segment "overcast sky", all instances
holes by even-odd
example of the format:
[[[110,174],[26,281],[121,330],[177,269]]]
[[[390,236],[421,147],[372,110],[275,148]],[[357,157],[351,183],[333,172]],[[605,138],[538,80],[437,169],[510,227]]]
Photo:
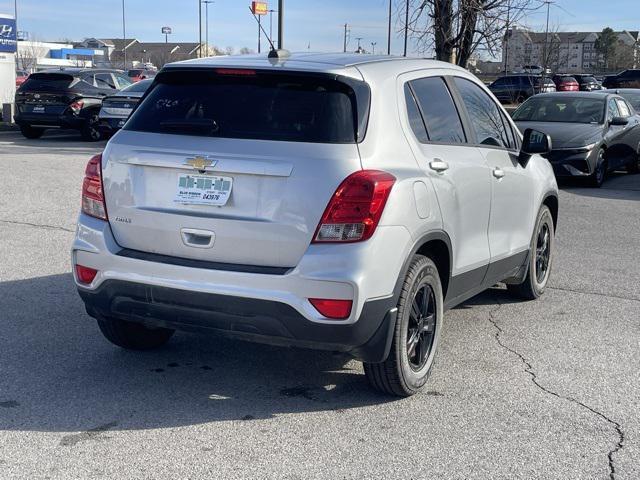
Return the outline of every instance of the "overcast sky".
[[[363,37],[362,44],[367,50],[371,49],[371,42],[377,42],[376,50],[386,50],[386,34],[388,0],[286,0],[285,43],[290,50],[303,50],[309,47],[315,51],[342,51],[343,23],[352,24],[349,48],[354,50],[357,45],[356,37]],[[29,32],[31,37],[43,40],[57,40],[66,38],[80,40],[86,37],[109,38],[122,36],[122,0],[17,0],[19,30]],[[143,41],[161,41],[165,38],[160,32],[162,25],[173,27],[173,41],[198,41],[198,0],[125,0],[127,35]],[[557,5],[551,5],[551,24],[565,31],[575,30],[600,31],[605,25],[617,29],[640,30],[640,0],[557,0]],[[236,49],[245,46],[255,50],[257,46],[257,26],[248,9],[251,0],[217,0],[209,6],[209,42],[221,47],[232,46]],[[528,16],[523,23],[535,29],[544,29],[546,9]],[[13,13],[15,0],[0,0],[0,13]],[[401,53],[402,38],[394,33],[392,52]],[[273,0],[270,8],[277,8],[277,1]],[[268,32],[269,23],[267,16],[264,24]],[[403,0],[393,0],[395,4],[403,4]]]

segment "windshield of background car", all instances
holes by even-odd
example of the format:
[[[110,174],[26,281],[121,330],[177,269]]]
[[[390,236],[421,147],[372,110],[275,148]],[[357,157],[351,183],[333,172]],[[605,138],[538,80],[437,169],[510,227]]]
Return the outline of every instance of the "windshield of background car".
[[[533,97],[528,100],[519,108],[513,113],[513,120],[518,121],[555,122],[578,123],[602,123],[604,116],[604,103],[603,99],[580,97],[561,96],[563,97]]]
[[[640,91],[636,92],[625,92],[619,93],[622,97],[626,99],[633,107],[636,111],[636,112],[640,112]]]
[[[364,82],[329,74],[308,74],[292,72],[277,72],[219,68],[199,71],[181,70],[163,72],[156,77],[156,83],[126,125],[126,130],[229,138],[320,143],[355,143],[364,135],[369,107],[369,88]]]
[[[63,90],[69,87],[74,80],[74,76],[63,73],[35,73],[30,75],[20,88],[21,91],[36,90]]]
[[[145,79],[135,83],[131,84],[120,91],[122,93],[143,93],[149,88],[153,81],[153,80],[149,79]]]

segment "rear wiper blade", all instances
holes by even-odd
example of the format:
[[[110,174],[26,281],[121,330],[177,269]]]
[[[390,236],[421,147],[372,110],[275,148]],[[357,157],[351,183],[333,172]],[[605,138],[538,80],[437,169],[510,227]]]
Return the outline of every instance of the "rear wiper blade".
[[[219,132],[219,127],[216,121],[212,119],[171,119],[160,122],[160,127],[167,130],[179,131],[186,133],[213,134]]]

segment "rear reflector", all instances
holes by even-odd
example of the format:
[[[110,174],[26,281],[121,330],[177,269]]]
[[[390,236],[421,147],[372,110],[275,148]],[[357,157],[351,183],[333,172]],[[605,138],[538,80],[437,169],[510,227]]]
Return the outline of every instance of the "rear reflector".
[[[104,196],[101,172],[102,155],[100,154],[91,158],[86,167],[82,190],[82,212],[93,217],[108,221]]]
[[[310,298],[309,301],[316,309],[319,313],[328,318],[333,319],[345,319],[349,317],[352,307],[352,300],[342,300],[322,299]]]
[[[76,265],[75,268],[78,281],[83,284],[90,284],[94,279],[98,271],[92,268],[87,267],[80,265]]]
[[[364,241],[372,236],[377,226],[392,188],[396,180],[394,176],[384,171],[370,170],[363,170],[354,173],[347,177],[338,188],[329,202],[317,228],[313,243],[353,242]]]

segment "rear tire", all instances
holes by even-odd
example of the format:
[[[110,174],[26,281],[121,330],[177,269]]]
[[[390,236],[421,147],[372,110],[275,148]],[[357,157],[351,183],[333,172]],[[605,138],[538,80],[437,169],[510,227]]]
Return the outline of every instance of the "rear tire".
[[[23,136],[28,139],[36,139],[40,138],[43,134],[45,130],[43,128],[39,128],[33,127],[29,125],[21,125],[20,130]]]
[[[526,300],[534,300],[540,297],[544,292],[550,276],[553,258],[555,233],[553,219],[549,208],[544,204],[538,214],[536,223],[530,246],[530,251],[525,279],[521,284],[507,284],[507,290],[514,296]]]
[[[398,304],[398,312],[389,357],[383,363],[364,363],[365,374],[370,383],[375,389],[388,394],[405,397],[415,394],[423,387],[429,376],[437,349],[443,316],[443,295],[441,283],[436,265],[429,257],[414,255],[405,278]]]
[[[112,343],[124,349],[137,350],[147,350],[157,348],[167,343],[174,333],[174,330],[163,328],[150,328],[140,324],[111,317],[97,319],[99,328],[104,336]]]
[[[632,161],[627,167],[627,172],[630,174],[638,174],[640,171],[640,153],[638,153]]]
[[[83,140],[93,142],[98,141],[102,139],[102,134],[99,129],[99,121],[98,112],[90,113],[86,119],[84,125],[81,130],[81,135]]]

